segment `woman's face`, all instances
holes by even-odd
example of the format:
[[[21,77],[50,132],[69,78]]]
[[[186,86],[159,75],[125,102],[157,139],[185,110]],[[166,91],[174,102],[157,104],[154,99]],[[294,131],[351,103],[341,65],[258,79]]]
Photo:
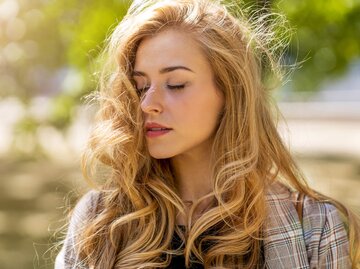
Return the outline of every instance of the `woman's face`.
[[[218,124],[218,119],[223,107],[223,96],[214,83],[213,72],[209,63],[198,45],[192,37],[184,32],[168,29],[142,41],[137,51],[133,77],[137,89],[143,96],[141,103],[141,108],[144,114],[147,145],[151,156],[158,159],[169,158],[182,155],[203,153],[208,154],[212,140],[212,136]],[[159,130],[157,124],[169,130]]]

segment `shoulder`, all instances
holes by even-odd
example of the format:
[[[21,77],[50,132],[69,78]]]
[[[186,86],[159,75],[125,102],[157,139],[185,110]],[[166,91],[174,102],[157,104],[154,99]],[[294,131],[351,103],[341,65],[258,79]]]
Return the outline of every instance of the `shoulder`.
[[[350,268],[349,257],[349,247],[348,236],[338,210],[335,206],[329,203],[316,201],[316,200],[310,197],[304,197],[303,218],[302,222],[304,237],[310,262],[310,266],[318,264],[323,264],[327,268]],[[330,267],[334,264],[338,265],[338,267]]]
[[[100,196],[100,192],[99,191],[91,190],[81,197],[76,204],[71,214],[71,216],[68,229],[70,231],[75,231],[85,224],[87,220],[93,216],[94,216]]]
[[[338,211],[332,204],[318,201],[310,197],[305,196],[303,204],[303,218],[300,222],[296,207],[296,201],[298,193],[292,191],[283,185],[276,183],[268,191],[266,198],[268,210],[268,216],[265,231],[264,245],[269,259],[274,259],[275,263],[285,259],[290,259],[293,265],[295,265],[299,268],[306,265],[312,268],[349,268],[349,252],[348,237]],[[277,268],[287,268],[285,266]]]
[[[83,221],[88,217],[93,214],[95,213],[96,209],[100,196],[100,191],[92,190],[91,190],[81,197],[79,201],[76,204],[72,213],[72,218],[71,218],[73,222],[76,222],[76,220]]]
[[[317,200],[309,196],[305,195],[303,201],[303,217],[302,224],[304,228],[312,228],[315,230],[321,227],[325,228],[326,225],[334,224],[335,228],[344,226],[337,208],[330,203]],[[266,194],[266,201],[269,213],[272,217],[276,218],[280,215],[287,215],[291,214],[297,217],[289,216],[294,221],[298,221],[300,225],[299,217],[296,208],[297,198],[300,192],[293,191],[279,183],[274,183],[268,190]]]
[[[100,191],[91,190],[81,197],[81,198],[76,204],[72,212],[67,231],[65,239],[63,241],[62,247],[59,253],[56,258],[55,263],[55,269],[70,268],[75,268],[74,265],[77,264],[77,268],[82,268],[77,262],[78,258],[75,250],[76,242],[76,238],[88,219],[95,214],[96,209],[98,202],[100,198]]]
[[[267,268],[274,268],[278,269],[287,268],[307,268],[308,265],[306,248],[304,240],[302,228],[294,205],[291,191],[282,184],[276,183],[269,187],[266,194],[267,216],[263,232],[264,236],[263,243],[265,264]]]

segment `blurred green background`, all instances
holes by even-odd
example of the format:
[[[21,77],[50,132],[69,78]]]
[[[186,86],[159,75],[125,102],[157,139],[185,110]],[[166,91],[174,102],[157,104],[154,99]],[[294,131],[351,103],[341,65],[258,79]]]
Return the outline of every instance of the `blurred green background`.
[[[5,269],[34,268],[53,268],[53,254],[49,249],[61,234],[54,234],[64,223],[67,210],[77,197],[87,189],[80,172],[79,156],[84,145],[92,122],[93,109],[84,105],[84,96],[96,89],[96,76],[100,66],[98,57],[106,38],[123,16],[131,1],[112,0],[0,0],[0,201],[0,267]],[[288,123],[281,122],[279,129],[295,155],[309,180],[315,188],[338,199],[355,208],[360,210],[360,20],[360,0],[310,0],[264,1],[247,0],[246,6],[253,5],[253,10],[264,6],[286,15],[294,34],[286,51],[286,59],[289,64],[300,62],[299,67],[292,74],[287,84],[273,93]]]

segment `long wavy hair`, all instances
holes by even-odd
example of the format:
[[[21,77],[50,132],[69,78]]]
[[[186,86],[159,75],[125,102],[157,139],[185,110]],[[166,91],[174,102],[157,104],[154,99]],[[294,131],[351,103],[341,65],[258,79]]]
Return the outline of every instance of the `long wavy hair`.
[[[277,50],[285,43],[275,42],[278,37],[271,23],[273,16],[265,13],[252,20],[247,20],[237,8],[227,7],[219,1],[199,0],[163,0],[159,1],[134,1],[125,17],[118,25],[109,39],[104,55],[107,60],[100,81],[97,99],[99,103],[97,122],[89,141],[89,145],[83,156],[83,172],[88,179],[101,177],[105,179],[98,185],[100,195],[95,214],[89,219],[77,236],[78,253],[85,264],[92,268],[165,268],[169,265],[173,254],[184,254],[187,267],[194,261],[203,263],[206,268],[258,268],[261,263],[262,232],[267,215],[265,196],[268,186],[279,180],[291,188],[319,200],[332,202],[347,217],[354,269],[359,258],[359,219],[339,203],[317,193],[308,187],[288,150],[284,145],[277,131],[270,89],[265,86],[265,73],[271,73],[278,77],[282,75],[279,63],[280,55]],[[217,88],[223,92],[225,104],[214,138],[211,155],[213,192],[201,199],[211,198],[214,202],[211,208],[195,220],[190,220],[185,229],[176,225],[176,215],[180,212],[184,213],[186,208],[176,189],[176,178],[168,159],[155,159],[149,155],[144,137],[143,116],[140,107],[141,96],[137,93],[132,76],[137,49],[142,40],[170,28],[189,33],[199,44],[212,67]],[[185,242],[181,247],[173,249],[171,243],[175,233]]]

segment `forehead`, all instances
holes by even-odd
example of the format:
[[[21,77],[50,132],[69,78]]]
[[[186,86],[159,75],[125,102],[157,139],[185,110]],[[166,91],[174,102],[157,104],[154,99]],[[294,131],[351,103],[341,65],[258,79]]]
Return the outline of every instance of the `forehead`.
[[[205,66],[210,66],[199,44],[193,36],[182,31],[174,29],[167,29],[151,37],[144,39],[140,44],[136,54],[135,69],[143,69],[152,68],[156,66],[162,67],[170,65],[185,65],[198,66],[202,68]]]

